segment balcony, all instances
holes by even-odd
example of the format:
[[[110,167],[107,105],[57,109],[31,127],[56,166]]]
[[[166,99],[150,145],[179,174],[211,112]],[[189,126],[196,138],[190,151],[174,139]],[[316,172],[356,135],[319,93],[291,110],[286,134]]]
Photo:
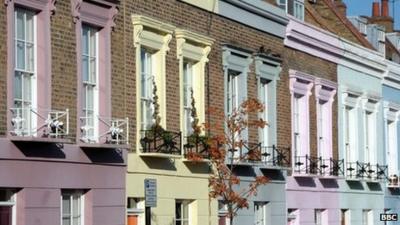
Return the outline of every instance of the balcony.
[[[290,168],[290,148],[280,147],[274,145],[272,146],[267,146],[261,147],[261,162],[268,168],[275,168],[277,169]]]
[[[181,136],[181,132],[168,131],[161,128],[157,129],[146,130],[142,131],[142,137],[140,140],[141,147],[142,147],[140,156],[154,157],[163,158],[181,158],[181,142],[182,138]]]
[[[184,156],[187,162],[188,161],[202,161],[207,162],[210,158],[210,151],[209,153],[210,147],[208,141],[209,141],[207,137],[205,136],[199,136],[193,135],[185,138],[185,143],[183,146],[184,152]]]
[[[360,162],[356,161],[358,162],[349,162],[347,163],[346,174],[346,179],[349,180],[363,180],[369,182],[382,182],[388,179],[387,176],[387,171],[388,167],[386,166],[382,166],[378,164],[373,164]]]
[[[80,146],[84,148],[106,148],[110,149],[121,148],[129,148],[129,122],[128,118],[123,119],[113,118],[109,118],[101,117],[96,116],[96,117],[80,117],[81,124],[81,128]]]
[[[307,155],[303,156],[296,156],[294,166],[294,176],[316,176],[320,178],[332,178],[336,179],[344,176],[344,160],[336,160],[331,158],[327,159],[320,157],[314,157]]]
[[[228,154],[227,163],[230,164],[240,166],[258,166],[262,165],[261,143],[246,143],[248,144],[243,144],[243,146],[232,149],[229,149],[228,152],[233,152],[233,158],[232,158],[230,153]]]
[[[9,137],[12,141],[19,142],[33,142],[56,143],[72,143],[71,139],[68,138],[69,132],[69,113],[68,108],[64,111],[40,109],[36,109],[28,107],[26,108],[10,108],[11,116],[11,121],[12,129],[9,133]]]
[[[395,173],[394,175],[390,175],[388,179],[388,188],[393,189],[400,189],[400,182],[399,175],[398,177]]]

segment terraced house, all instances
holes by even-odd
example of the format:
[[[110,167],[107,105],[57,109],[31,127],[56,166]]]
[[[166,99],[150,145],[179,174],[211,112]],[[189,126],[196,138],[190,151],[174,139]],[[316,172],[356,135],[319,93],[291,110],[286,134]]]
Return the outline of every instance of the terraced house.
[[[187,156],[194,151],[207,156],[203,146],[191,138],[194,131],[191,124],[194,119],[191,114],[194,106],[200,123],[207,121],[213,124],[223,119],[217,115],[207,114],[206,109],[210,107],[218,108],[228,113],[248,97],[258,98],[268,106],[264,116],[272,125],[264,130],[249,130],[245,138],[249,144],[244,152],[251,148],[265,149],[271,156],[263,162],[253,163],[237,161],[238,175],[242,176],[244,187],[258,174],[272,174],[277,178],[261,189],[257,197],[251,200],[249,209],[241,211],[234,224],[286,224],[285,195],[285,173],[280,166],[273,162],[273,157],[277,158],[276,109],[276,92],[282,60],[283,40],[288,19],[283,11],[264,2],[248,1],[170,1],[134,2],[127,4],[126,11],[130,16],[125,22],[126,32],[132,34],[125,36],[126,46],[125,58],[133,64],[127,64],[127,71],[131,71],[129,81],[135,88],[129,91],[129,96],[134,96],[129,107],[133,113],[132,151],[128,155],[127,194],[129,224],[145,224],[144,179],[156,179],[157,187],[157,205],[150,210],[153,224],[165,225],[170,224],[227,224],[228,220],[225,205],[209,198],[208,180],[210,169],[207,162],[195,163],[189,160]],[[224,128],[212,126],[210,132],[215,134],[223,132]],[[163,130],[155,135],[154,126],[161,126]],[[158,99],[155,105],[155,95]]]
[[[125,224],[125,184],[127,133],[128,120],[117,116],[111,106],[112,90],[110,83],[116,83],[111,77],[116,75],[115,59],[111,54],[111,38],[116,36],[114,18],[118,13],[119,1],[59,1],[55,7],[55,1],[46,0],[36,1],[15,0],[11,1],[6,0],[0,7],[1,32],[0,39],[2,43],[0,65],[1,83],[1,108],[0,195],[0,225],[29,224],[111,224],[120,225]]]

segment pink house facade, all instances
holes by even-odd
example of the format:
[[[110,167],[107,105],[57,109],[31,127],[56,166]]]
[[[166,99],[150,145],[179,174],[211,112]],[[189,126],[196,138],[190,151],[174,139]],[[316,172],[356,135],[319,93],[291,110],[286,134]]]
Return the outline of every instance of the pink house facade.
[[[345,122],[343,118],[345,108],[341,104],[348,83],[345,77],[351,77],[351,71],[359,71],[365,78],[360,77],[358,83],[364,79],[368,83],[368,77],[378,77],[383,75],[384,71],[383,58],[380,54],[357,45],[328,32],[293,18],[292,17],[286,31],[285,46],[292,49],[324,60],[337,66],[332,80],[320,77],[320,74],[301,71],[292,69],[289,62],[289,90],[291,94],[292,171],[287,178],[286,192],[288,225],[308,225],[321,224],[325,225],[358,224],[369,220],[368,224],[378,224],[379,213],[383,213],[383,191],[385,187],[384,175],[371,176],[370,180],[365,180],[362,176],[358,179],[353,179],[351,161],[346,155],[346,147],[342,145],[346,132],[343,128]],[[378,159],[377,170],[384,167],[377,151]],[[312,119],[316,121],[316,129],[310,129]],[[314,142],[316,150],[311,147],[311,138],[315,138]],[[365,90],[365,95],[370,96],[369,90]],[[337,137],[332,133],[338,129]],[[311,101],[315,101],[310,107]],[[336,111],[337,115],[333,116]],[[311,113],[313,109],[315,113]]]
[[[6,33],[6,62],[3,66],[7,68],[2,82],[6,83],[6,98],[2,99],[7,112],[0,122],[4,128],[0,141],[0,225],[74,225],[78,224],[93,225],[125,225],[125,200],[126,149],[128,145],[128,119],[112,118],[111,103],[111,35],[119,1],[91,1],[79,0],[63,1],[56,5],[54,0],[6,0],[1,8],[6,24],[1,32]],[[61,58],[52,51],[56,48],[65,48]],[[62,90],[53,90],[62,76]],[[75,36],[71,34],[71,40],[67,39],[69,32],[75,30]],[[65,23],[56,23],[66,14]],[[57,65],[61,67],[62,72],[57,72]],[[58,20],[53,18],[59,16]]]

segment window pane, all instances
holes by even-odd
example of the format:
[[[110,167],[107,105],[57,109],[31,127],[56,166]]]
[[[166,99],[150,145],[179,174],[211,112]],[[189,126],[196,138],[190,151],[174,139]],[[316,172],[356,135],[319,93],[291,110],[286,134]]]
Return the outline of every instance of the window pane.
[[[34,13],[30,11],[26,11],[26,41],[30,42],[34,42]]]
[[[70,196],[62,196],[62,211],[63,217],[66,216],[70,215],[71,213],[71,205]]]
[[[64,218],[62,219],[63,221],[63,225],[71,225],[71,221],[69,217],[68,218]]]
[[[17,72],[15,73],[14,86],[14,98],[22,99],[22,83],[21,76],[19,72]]]
[[[24,95],[23,97],[25,101],[31,101],[32,97],[31,88],[31,75],[27,74],[26,73],[23,77],[23,91]]]
[[[16,68],[24,70],[25,68],[25,46],[24,42],[20,41],[17,41],[16,52],[16,60],[17,60],[16,64]]]
[[[96,29],[91,27],[90,30],[90,56],[92,57],[96,57],[97,51],[97,47],[96,36],[97,32]]]
[[[25,29],[24,14],[22,9],[16,9],[16,37],[19,39],[24,40],[25,38]]]
[[[87,55],[89,54],[89,30],[87,26],[82,26],[82,54]]]
[[[26,70],[30,72],[34,72],[34,45],[30,43],[27,43],[26,46],[26,65]]]
[[[82,71],[83,81],[89,81],[89,66],[88,57],[86,56],[82,56]]]
[[[89,78],[91,83],[95,83],[97,82],[96,79],[97,70],[96,67],[96,58],[91,58],[90,61],[90,78]]]
[[[182,208],[182,203],[178,202],[175,204],[175,215],[176,213],[175,217],[177,220],[180,219],[182,219],[182,210],[181,212]]]

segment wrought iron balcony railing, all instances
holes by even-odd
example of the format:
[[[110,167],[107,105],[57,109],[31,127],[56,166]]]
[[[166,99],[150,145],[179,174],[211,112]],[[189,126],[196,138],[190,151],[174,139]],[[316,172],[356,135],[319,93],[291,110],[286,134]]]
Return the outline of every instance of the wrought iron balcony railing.
[[[140,142],[142,149],[142,153],[156,153],[174,155],[181,155],[181,143],[182,141],[181,132],[177,132],[169,131],[161,129],[152,129],[150,130],[146,130],[142,131],[142,139],[141,137]]]
[[[321,173],[321,175],[326,176],[344,177],[344,160],[338,160],[330,158],[331,159],[321,159],[321,164],[319,165]]]
[[[319,165],[321,164],[321,158],[309,156],[310,155],[307,155],[303,156],[295,156],[294,168],[294,172],[297,174],[307,174],[314,175],[321,174],[321,169]]]
[[[294,164],[294,172],[297,174],[301,174],[316,175],[324,177],[330,176],[333,177],[339,177],[344,176],[344,160],[338,160],[331,158],[327,159],[320,157],[314,157],[307,155],[303,156],[296,156]]]
[[[266,164],[266,166],[277,167],[284,167],[289,168],[290,166],[290,148],[280,147],[274,145],[272,146],[265,146],[261,148],[261,159],[262,163]]]
[[[366,163],[355,161],[357,162],[348,162],[347,164],[346,173],[346,177],[349,179],[356,179],[372,181],[383,181],[388,179],[387,176],[387,166],[385,166],[377,164]]]
[[[11,136],[26,137],[48,138],[59,139],[66,138],[69,134],[69,110],[67,109],[63,111],[56,110],[40,109],[36,109],[29,107],[24,108],[11,108],[10,110],[12,115],[11,122],[13,128],[10,132]]]
[[[203,159],[209,159],[210,157],[210,151],[209,153],[210,147],[208,142],[208,138],[205,136],[201,136],[193,135],[185,138],[185,144],[183,145],[185,158],[195,157],[199,157]]]
[[[96,116],[93,117],[81,117],[81,136],[80,140],[84,143],[93,144],[98,144],[121,145],[129,145],[129,118],[122,119],[114,118],[108,118]]]

